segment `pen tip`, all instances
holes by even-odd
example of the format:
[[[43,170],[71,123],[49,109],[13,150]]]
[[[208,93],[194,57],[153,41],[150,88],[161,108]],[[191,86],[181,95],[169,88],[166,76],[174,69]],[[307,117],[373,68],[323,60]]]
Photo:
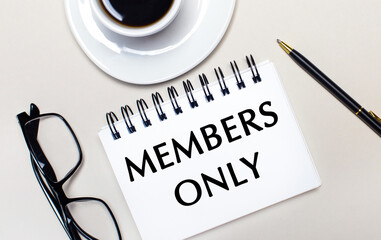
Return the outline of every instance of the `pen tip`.
[[[285,43],[279,39],[277,39],[277,41],[281,48],[288,54],[290,54],[290,53],[292,50],[292,48]]]

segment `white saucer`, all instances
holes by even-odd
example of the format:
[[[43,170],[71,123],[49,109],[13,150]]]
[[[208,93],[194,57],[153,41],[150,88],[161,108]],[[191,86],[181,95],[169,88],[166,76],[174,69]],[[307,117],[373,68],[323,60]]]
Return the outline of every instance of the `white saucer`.
[[[95,17],[90,7],[89,0],[65,0],[66,14],[72,31],[78,43],[85,53],[97,66],[110,75],[123,81],[136,84],[152,84],[162,82],[176,77],[190,70],[206,58],[218,44],[223,36],[230,22],[234,10],[235,0],[184,0],[179,13],[175,20],[164,30],[152,36],[137,38],[126,37],[112,32],[103,26]]]

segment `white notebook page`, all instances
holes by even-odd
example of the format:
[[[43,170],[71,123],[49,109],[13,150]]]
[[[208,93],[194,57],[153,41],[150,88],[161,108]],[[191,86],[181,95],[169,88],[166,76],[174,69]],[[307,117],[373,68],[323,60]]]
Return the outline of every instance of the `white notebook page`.
[[[100,131],[99,135],[125,198],[133,216],[142,238],[147,240],[156,239],[183,239],[207,230],[320,186],[321,182],[274,66],[270,61],[257,66],[263,81],[254,84],[250,70],[240,71],[247,88],[238,90],[234,76],[226,77],[226,83],[230,91],[229,95],[223,96],[217,81],[210,83],[209,88],[215,100],[208,103],[201,88],[192,93],[200,106],[192,110],[183,89],[177,89],[182,96],[176,98],[184,113],[176,115],[169,101],[161,106],[169,119],[161,122],[158,118],[154,107],[145,111],[153,126],[144,127],[139,113],[130,118],[138,131],[130,135],[123,120],[115,124],[121,135],[120,139],[114,140],[107,125]],[[141,169],[145,160],[144,176],[131,166],[131,162]],[[184,153],[176,143],[189,151]],[[147,104],[153,106],[152,102],[146,99]],[[161,93],[163,97],[168,94]]]

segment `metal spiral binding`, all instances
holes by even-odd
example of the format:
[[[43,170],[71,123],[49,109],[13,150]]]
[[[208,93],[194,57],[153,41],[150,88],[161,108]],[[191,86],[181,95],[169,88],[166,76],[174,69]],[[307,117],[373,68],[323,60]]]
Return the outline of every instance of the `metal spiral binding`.
[[[163,121],[168,118],[167,117],[165,113],[164,113],[161,107],[160,101],[163,102],[162,96],[161,96],[159,92],[154,93],[156,94],[152,94],[152,100],[157,113],[160,120]]]
[[[209,102],[214,100],[214,98],[210,91],[208,86],[209,84],[208,80],[205,74],[204,73],[201,75],[199,75],[199,77],[202,87],[203,90],[207,100]]]
[[[181,108],[178,104],[176,98],[178,95],[176,88],[175,89],[172,85],[171,87],[168,87],[167,89],[169,96],[171,102],[174,110],[177,115],[183,112]]]
[[[118,119],[114,112],[108,112],[110,113],[106,113],[106,117],[107,123],[112,134],[114,140],[119,139],[121,137],[119,133],[115,127],[115,120],[118,121]]]
[[[162,97],[158,91],[154,95],[152,92],[152,101],[156,110],[158,117],[163,122],[167,117],[165,113],[162,109],[161,104],[164,102]],[[106,116],[107,123],[114,140],[121,138],[120,134],[115,127],[115,123],[118,119],[114,112],[108,112]],[[178,93],[176,89],[173,86],[166,88],[173,108],[176,114],[177,115],[183,112],[177,101]],[[192,83],[188,80],[183,81],[184,89],[191,107],[192,108],[198,107],[198,103],[193,96],[194,89]],[[132,123],[129,113],[133,115],[131,108],[126,104],[121,110],[123,118],[129,132],[131,133],[136,132],[136,128]],[[220,87],[223,96],[230,94],[229,88],[227,87],[224,74],[219,66],[214,71]],[[141,99],[136,101],[139,112],[145,126],[147,127],[152,125],[150,120],[147,116],[145,110],[148,106],[144,99]],[[200,74],[199,77],[200,82],[207,101],[209,102],[215,100],[209,88],[209,82],[205,74]],[[261,78],[257,68],[256,64],[252,55],[250,57],[246,56],[246,61],[251,71],[254,83],[261,82]],[[241,74],[236,62],[234,61],[229,63],[230,64],[239,89],[246,88],[245,83],[242,78]]]
[[[241,76],[240,71],[234,59],[234,66],[232,62],[230,62],[231,67],[232,69],[237,82],[237,85],[239,89],[244,88],[246,87],[244,81],[243,81]],[[238,72],[238,77],[237,75]]]
[[[246,60],[249,67],[251,71],[253,76],[252,77],[252,78],[254,82],[254,83],[261,82],[261,78],[258,72],[258,70],[253,57],[250,53],[250,60],[248,56],[246,56]],[[250,61],[251,60],[251,63]]]
[[[129,115],[128,111],[130,111],[131,115],[133,115],[133,113],[131,109],[128,105],[123,106],[125,107],[122,106],[121,108],[121,112],[125,123],[129,132],[131,133],[136,132],[136,128],[135,127],[132,123],[130,118]]]
[[[214,70],[220,87],[221,89],[221,91],[224,97],[226,94],[230,94],[229,90],[226,85],[225,81],[224,77],[225,78],[223,73],[220,67],[218,67],[219,74],[217,71],[215,67]]]
[[[194,98],[192,91],[194,90],[192,83],[188,80],[185,82],[184,80],[183,83],[184,89],[189,102],[192,109],[193,108],[198,107],[198,103],[197,102]]]
[[[148,118],[145,112],[144,107],[145,106],[148,110],[148,106],[144,99],[141,99],[136,101],[139,112],[140,115],[142,119],[145,126],[147,127],[152,125],[150,120]]]

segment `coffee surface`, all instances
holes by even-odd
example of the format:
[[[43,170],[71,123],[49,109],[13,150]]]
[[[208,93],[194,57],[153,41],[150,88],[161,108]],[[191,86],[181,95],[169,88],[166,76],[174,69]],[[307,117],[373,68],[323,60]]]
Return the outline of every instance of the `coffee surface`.
[[[113,20],[123,25],[130,27],[142,27],[150,25],[158,21],[167,14],[172,5],[173,0],[99,0],[105,11]]]

